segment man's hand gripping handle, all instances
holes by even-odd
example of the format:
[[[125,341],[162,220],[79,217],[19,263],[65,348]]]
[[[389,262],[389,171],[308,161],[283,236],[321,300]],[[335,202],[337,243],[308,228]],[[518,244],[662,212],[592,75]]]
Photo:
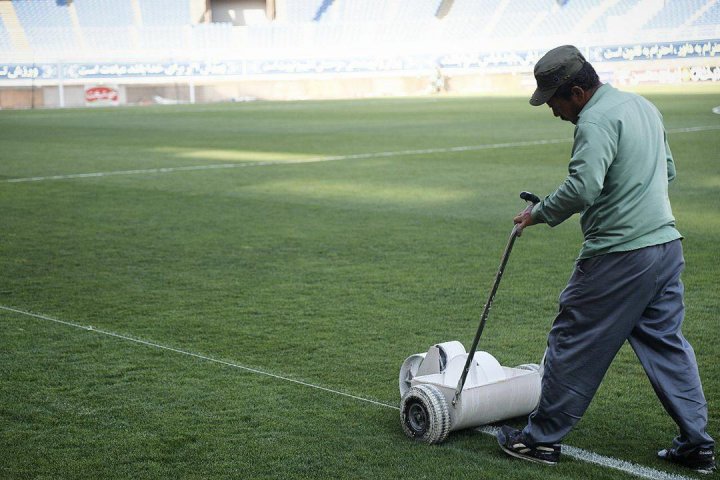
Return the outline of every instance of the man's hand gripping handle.
[[[514,232],[517,237],[521,236],[523,229],[534,224],[531,214],[534,205],[540,202],[539,197],[527,191],[520,192],[520,198],[528,202],[528,206],[513,219],[515,224]]]

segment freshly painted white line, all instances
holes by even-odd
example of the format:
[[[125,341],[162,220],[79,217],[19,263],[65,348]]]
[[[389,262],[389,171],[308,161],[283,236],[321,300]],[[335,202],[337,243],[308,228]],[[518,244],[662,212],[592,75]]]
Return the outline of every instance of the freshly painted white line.
[[[319,157],[303,159],[223,164],[203,165],[130,170],[73,174],[6,179],[5,183],[39,182],[39,181],[102,177],[118,175],[144,175],[168,173],[183,171],[191,171],[281,165],[302,164],[349,160],[418,155],[427,154],[470,151],[531,146],[570,142],[569,138],[544,140],[514,142],[468,146],[379,152]]]
[[[285,381],[343,396],[370,403],[380,406],[394,409],[398,409],[398,407],[377,401],[305,382],[227,361],[221,360],[148,341],[88,326],[81,325],[47,316],[0,305],[0,309],[52,322],[128,341],[197,358],[211,362],[220,364]]]
[[[398,406],[336,390],[257,369],[195,353],[132,337],[92,327],[58,319],[49,316],[0,305],[0,309],[10,312],[60,324],[152,347],[239,369],[249,372],[339,395],[382,407],[399,410]],[[644,466],[602,455],[567,445],[562,445],[563,454],[576,459],[608,468],[625,472],[632,475],[647,479],[664,480],[692,480],[691,478],[657,470]],[[484,426],[476,428],[476,430],[489,435],[495,436],[499,428],[491,426]]]
[[[5,179],[4,183],[19,183],[74,179],[91,178],[125,175],[149,175],[188,171],[195,171],[281,165],[302,164],[349,160],[391,157],[443,153],[473,151],[546,145],[572,142],[571,138],[550,139],[463,146],[379,152],[319,157],[304,159],[291,160],[217,164],[128,170],[31,177]],[[710,125],[667,130],[670,133],[685,133],[720,129],[720,125]]]
[[[608,468],[625,472],[638,477],[653,480],[692,480],[690,477],[666,472],[611,457],[605,456],[573,446],[562,444],[562,455],[586,462],[602,466]],[[476,429],[476,430],[495,437],[500,428],[489,426],[484,426]]]

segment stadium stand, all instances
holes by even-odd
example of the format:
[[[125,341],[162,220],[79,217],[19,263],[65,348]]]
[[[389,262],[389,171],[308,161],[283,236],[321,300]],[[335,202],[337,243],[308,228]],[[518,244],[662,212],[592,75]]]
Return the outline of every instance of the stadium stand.
[[[228,23],[216,23],[212,24],[194,24],[190,30],[190,41],[193,48],[203,51],[211,51],[217,48],[217,45],[236,45],[240,44],[232,24]]]
[[[299,23],[312,21],[316,16],[319,9],[322,4],[321,0],[314,0],[312,1],[287,1],[285,4],[286,9],[285,16],[286,21],[290,23]]]
[[[384,21],[387,11],[387,2],[380,0],[368,0],[362,3],[356,2],[343,2],[335,1],[323,16],[319,17],[324,21],[337,23],[342,22],[354,23],[363,22],[380,22]]]
[[[693,25],[716,25],[720,24],[720,2],[719,2],[712,5],[701,14],[693,23]]]
[[[473,0],[456,0],[442,21],[443,25],[443,36],[449,40],[456,43],[461,42],[477,42],[486,36],[484,33],[487,27],[491,25],[494,14],[498,7],[502,2],[499,0],[490,0],[486,2],[478,9],[477,3],[473,9]]]
[[[143,50],[147,52],[181,52],[185,50],[189,47],[187,28],[176,26],[154,26],[152,27],[144,27],[139,30],[139,39]]]
[[[394,16],[395,19],[420,20],[428,19],[436,14],[441,4],[441,0],[417,0],[410,2],[398,1],[397,10]],[[453,9],[456,7],[453,4]]]
[[[657,28],[664,29],[677,27],[682,25],[700,8],[707,2],[700,0],[685,0],[681,2],[665,2],[664,7],[644,26],[647,28]]]
[[[67,6],[60,5],[54,0],[13,0],[13,5],[31,47],[36,52],[48,54],[54,54],[77,50],[81,47]]]
[[[552,11],[546,15],[543,21],[538,24],[534,32],[542,32],[550,35],[565,34],[576,31],[578,25],[589,10],[601,2],[595,2],[591,0],[572,0],[562,6],[556,5],[552,7]]]
[[[135,31],[133,27],[134,17],[130,0],[74,0],[73,4],[78,20],[80,34],[89,48],[99,51],[129,51],[134,47],[133,36]]]
[[[605,33],[612,29],[608,25],[607,20],[625,15],[629,11],[630,11],[637,6],[639,0],[621,0],[608,8],[603,16],[597,19],[587,30],[590,33]]]
[[[86,50],[94,50],[98,52],[123,52],[130,51],[135,45],[133,38],[135,31],[132,27],[87,27],[81,29],[81,35],[87,45]]]
[[[266,4],[261,0],[0,0],[0,88],[16,90],[0,96],[0,106],[87,106],[83,87],[96,84],[116,86],[123,103],[219,101],[249,98],[293,99],[488,91],[517,91],[532,84],[531,67],[543,50],[562,43],[575,43],[616,82],[720,82],[720,0],[305,0],[277,0]]]
[[[21,21],[26,28],[71,28],[72,24],[67,6],[57,4],[55,0],[13,0],[13,4]]]
[[[174,26],[182,26],[191,24],[192,20],[190,14],[190,3],[186,0],[182,1],[172,0],[139,0],[140,9],[142,20],[142,25],[147,26],[161,26],[165,27]]]
[[[6,52],[12,50],[13,46],[8,30],[5,26],[4,21],[0,17],[0,52]]]
[[[542,0],[529,0],[520,2],[516,0],[508,3],[502,14],[496,23],[491,33],[500,37],[507,38],[518,35],[519,31],[518,26],[526,26],[521,32],[524,37],[531,33],[534,25],[541,21],[549,11],[547,7],[547,3]]]
[[[506,3],[500,0],[490,0],[479,3],[473,0],[455,0],[452,5],[446,18],[466,17],[491,17],[496,10],[501,4]]]
[[[504,41],[513,48],[529,48],[549,39],[555,41],[570,34],[580,37],[613,34],[626,37],[617,41],[630,41],[625,26],[632,21],[637,35],[659,31],[658,37],[668,41],[667,32],[672,30],[677,40],[684,40],[684,29],[718,25],[720,14],[720,2],[713,0],[686,0],[682,2],[655,0],[574,0],[561,4],[553,0],[458,0],[449,3],[438,0],[298,0],[278,2],[278,21],[237,27],[224,23],[193,23],[191,16],[191,0],[74,0],[70,2],[55,0],[11,0],[32,53],[47,56],[96,56],[99,51],[116,54],[141,51],[151,55],[189,53],[206,54],[214,49],[218,54],[259,55],[264,51],[273,52],[327,49],[335,51],[345,48],[354,52],[364,48],[404,48],[414,51],[440,45],[496,45]],[[6,23],[0,31],[0,48],[11,49],[13,41]]]
[[[76,11],[79,23],[81,27],[126,27],[134,24],[132,8],[130,0],[74,0],[72,3]]]
[[[318,21],[323,20],[334,17],[336,18],[339,16],[335,12],[339,10],[337,6],[341,4],[333,0],[323,0],[314,17],[313,16],[313,21]],[[330,15],[327,14],[331,11]]]

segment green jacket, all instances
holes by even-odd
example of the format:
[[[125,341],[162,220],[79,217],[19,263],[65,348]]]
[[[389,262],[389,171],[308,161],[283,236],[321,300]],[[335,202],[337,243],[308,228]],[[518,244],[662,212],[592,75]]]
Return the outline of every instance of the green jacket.
[[[581,214],[581,225],[585,240],[578,259],[614,252],[628,251],[668,242],[682,237],[676,229],[668,195],[668,183],[675,178],[675,167],[660,113],[655,106],[639,95],[620,91],[605,83],[595,93],[582,110],[576,125],[568,176],[558,189],[534,207],[532,214],[534,222],[556,226],[577,212]]]

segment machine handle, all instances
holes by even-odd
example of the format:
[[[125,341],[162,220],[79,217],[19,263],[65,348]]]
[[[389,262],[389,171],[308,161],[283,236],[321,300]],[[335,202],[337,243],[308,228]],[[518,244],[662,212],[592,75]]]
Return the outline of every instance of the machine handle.
[[[511,233],[502,257],[500,266],[497,273],[488,299],[484,307],[478,329],[469,352],[460,378],[455,390],[455,393],[452,402],[452,406],[455,407],[461,395],[468,373],[488,316],[491,307],[515,240],[520,234],[518,229],[518,225],[515,225]],[[525,211],[530,211],[534,205],[540,202],[540,197],[526,191],[520,192],[520,198],[528,202],[528,206]]]
[[[520,193],[520,197],[521,199],[531,203],[534,205],[540,202],[540,198],[534,194],[526,191],[524,191]]]
[[[540,202],[540,198],[536,195],[532,193],[525,191],[520,192],[520,198],[528,203],[525,212],[530,213],[535,205]],[[518,237],[521,235],[522,231],[516,224],[512,232],[511,237]]]

